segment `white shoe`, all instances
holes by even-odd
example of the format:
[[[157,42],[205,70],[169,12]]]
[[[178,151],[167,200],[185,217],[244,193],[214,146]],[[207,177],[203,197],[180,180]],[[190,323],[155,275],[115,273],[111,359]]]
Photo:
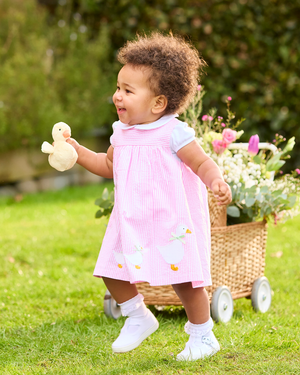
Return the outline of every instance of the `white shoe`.
[[[177,355],[177,361],[192,361],[202,359],[207,356],[212,356],[220,350],[220,346],[212,330],[209,335],[200,337],[198,336],[191,335],[183,351]]]
[[[140,345],[142,341],[146,339],[150,335],[158,329],[159,325],[157,320],[148,308],[145,317],[131,317],[127,318],[119,336],[112,345],[113,352],[118,353],[122,353],[130,351],[134,349]]]

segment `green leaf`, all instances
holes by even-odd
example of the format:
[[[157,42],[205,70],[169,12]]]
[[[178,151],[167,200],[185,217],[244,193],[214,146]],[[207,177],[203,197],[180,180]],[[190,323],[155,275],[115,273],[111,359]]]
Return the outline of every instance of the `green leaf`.
[[[288,153],[293,150],[295,143],[295,137],[293,137],[289,139],[284,149],[283,148],[282,154],[284,154]]]
[[[250,188],[246,188],[245,187],[244,192],[252,193],[256,193],[256,189],[257,189],[256,185],[251,186]]]
[[[101,218],[103,215],[103,210],[98,210],[95,215],[96,218]]]
[[[286,162],[282,160],[279,161],[273,164],[268,164],[267,162],[266,166],[266,170],[269,171],[276,171],[280,169]]]
[[[109,216],[111,213],[111,209],[105,209],[103,212],[103,216]]]
[[[96,198],[95,205],[101,206],[103,203],[104,202],[102,198],[98,198],[97,200]]]
[[[274,197],[277,197],[281,195],[282,194],[282,190],[275,190],[277,191],[273,191],[272,194]]]
[[[266,186],[262,186],[264,187],[260,188],[260,192],[264,194],[269,192],[269,188]]]
[[[266,216],[267,215],[270,215],[272,212],[272,208],[271,207],[267,207],[265,211]]]
[[[257,164],[262,164],[262,159],[257,155],[256,154],[253,158],[253,161]]]
[[[295,205],[297,198],[296,196],[291,196],[287,198],[289,201],[289,205],[291,208]]]
[[[107,188],[106,188],[103,190],[102,197],[105,201],[106,200],[109,198],[109,193]]]
[[[108,200],[107,200],[103,202],[101,206],[103,209],[108,209],[112,206],[112,202],[111,202]]]
[[[285,161],[281,160],[280,159],[282,155],[282,152],[280,152],[276,154],[266,163],[266,171],[276,171],[280,169],[285,163]]]
[[[253,206],[255,203],[255,198],[249,197],[248,196],[245,200],[246,206],[249,207]]]
[[[263,202],[264,198],[262,194],[261,195],[261,191],[256,197],[256,200],[260,202]]]
[[[114,190],[112,190],[112,192],[110,194],[110,199],[113,203],[114,201]]]
[[[240,217],[240,209],[239,211],[238,207],[234,206],[228,206],[227,209],[227,214],[232,217]]]

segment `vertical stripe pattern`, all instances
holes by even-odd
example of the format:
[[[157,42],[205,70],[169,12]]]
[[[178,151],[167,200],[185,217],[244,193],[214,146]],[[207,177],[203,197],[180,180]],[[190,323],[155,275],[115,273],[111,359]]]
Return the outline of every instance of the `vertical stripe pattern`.
[[[210,227],[206,188],[199,178],[183,163],[172,155],[170,148],[170,139],[174,127],[178,120],[173,118],[169,123],[156,129],[140,130],[135,128],[121,129],[116,128],[111,139],[114,150],[114,162],[115,204],[102,245],[94,273],[98,277],[106,277],[128,281],[132,283],[143,282],[148,282],[152,285],[167,285],[191,281],[194,287],[211,285],[210,268]]]

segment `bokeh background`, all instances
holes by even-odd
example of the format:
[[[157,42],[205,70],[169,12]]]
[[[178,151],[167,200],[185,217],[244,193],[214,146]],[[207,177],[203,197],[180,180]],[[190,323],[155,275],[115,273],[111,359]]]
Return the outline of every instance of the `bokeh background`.
[[[1,64],[0,85],[0,153],[14,149],[36,147],[48,138],[54,122],[63,121],[71,125],[73,134],[78,138],[93,134],[101,134],[104,138],[110,135],[112,122],[117,119],[111,97],[115,89],[117,72],[120,67],[116,60],[117,50],[129,39],[133,39],[136,34],[156,30],[183,35],[194,44],[208,64],[205,75],[200,79],[207,92],[204,99],[204,114],[210,107],[216,107],[219,115],[225,115],[226,107],[224,103],[227,95],[233,98],[231,108],[238,118],[247,118],[241,127],[246,131],[242,141],[248,141],[250,135],[258,133],[262,141],[272,141],[276,132],[288,137],[295,136],[297,141],[300,137],[300,113],[299,109],[300,87],[300,45],[299,40],[300,0],[151,0],[0,0],[0,60]],[[287,168],[298,167],[300,162],[300,146],[298,141],[291,161],[287,164]]]

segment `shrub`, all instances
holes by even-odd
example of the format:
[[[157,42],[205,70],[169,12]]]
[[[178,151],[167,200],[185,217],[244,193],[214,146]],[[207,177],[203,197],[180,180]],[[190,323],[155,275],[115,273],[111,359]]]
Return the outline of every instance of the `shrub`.
[[[300,137],[298,99],[300,95],[300,63],[299,34],[300,0],[289,1],[283,0],[242,0],[236,1],[204,0],[200,1],[188,0],[145,1],[135,0],[77,0],[59,1],[51,0],[51,4],[63,4],[56,7],[56,14],[64,14],[65,19],[73,20],[72,14],[79,14],[94,32],[106,25],[112,46],[110,61],[114,61],[115,52],[123,45],[126,40],[134,38],[136,33],[156,29],[167,31],[171,30],[175,33],[187,36],[199,50],[208,63],[207,76],[202,79],[207,91],[204,103],[205,110],[215,106],[224,117],[225,113],[219,99],[231,96],[235,101],[235,111],[238,117],[248,118],[243,126],[245,133],[243,141],[249,140],[249,136],[258,132],[261,139],[268,139],[280,129],[286,138],[293,136]],[[294,161],[296,166],[300,161],[300,152],[297,160]],[[50,0],[39,0],[41,2],[50,4]]]
[[[0,3],[0,42],[3,47],[0,51],[1,74],[0,79],[0,151],[16,148],[22,145],[36,145],[49,138],[53,124],[60,121],[68,122],[78,137],[82,135],[91,128],[105,124],[110,116],[107,100],[111,90],[112,73],[108,69],[107,54],[109,47],[107,31],[105,27],[100,28],[97,35],[93,41],[89,41],[84,28],[80,29],[80,25],[69,25],[63,22],[53,25],[49,27],[47,14],[44,8],[37,7],[36,2],[32,0],[23,1],[19,0],[5,0]]]

